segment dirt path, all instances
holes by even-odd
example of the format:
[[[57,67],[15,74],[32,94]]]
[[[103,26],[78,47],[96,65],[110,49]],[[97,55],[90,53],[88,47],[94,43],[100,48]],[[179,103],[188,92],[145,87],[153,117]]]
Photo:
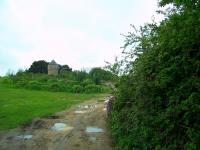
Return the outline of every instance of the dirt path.
[[[104,100],[108,99],[108,96],[103,100],[92,100],[72,107],[66,111],[60,112],[48,118],[36,119],[29,125],[8,131],[0,132],[0,150],[113,150],[111,139],[106,127],[106,112],[104,108]]]

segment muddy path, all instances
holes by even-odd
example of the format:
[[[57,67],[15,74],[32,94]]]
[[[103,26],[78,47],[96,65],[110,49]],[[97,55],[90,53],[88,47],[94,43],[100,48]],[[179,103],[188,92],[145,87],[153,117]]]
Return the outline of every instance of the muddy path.
[[[74,106],[67,110],[62,112],[59,112],[47,118],[42,118],[34,119],[31,124],[7,131],[0,131],[0,150],[103,150],[113,150],[112,142],[109,133],[107,129],[106,118],[106,112],[104,102],[110,97],[106,97],[102,99],[91,100],[78,105]]]

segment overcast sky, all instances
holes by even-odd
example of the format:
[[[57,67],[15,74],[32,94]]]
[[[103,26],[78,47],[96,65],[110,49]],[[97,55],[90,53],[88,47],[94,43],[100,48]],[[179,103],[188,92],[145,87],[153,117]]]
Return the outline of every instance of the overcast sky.
[[[34,60],[43,60],[50,61],[53,59],[60,64],[67,64],[74,69],[79,69],[105,65],[104,61],[113,61],[115,56],[119,55],[121,51],[120,46],[122,46],[124,38],[119,33],[127,33],[131,29],[130,24],[133,24],[137,26],[142,25],[146,22],[151,21],[153,14],[158,21],[161,16],[156,15],[156,11],[158,8],[157,0],[0,0],[0,75],[4,75],[9,69],[12,70],[24,69],[29,67]]]

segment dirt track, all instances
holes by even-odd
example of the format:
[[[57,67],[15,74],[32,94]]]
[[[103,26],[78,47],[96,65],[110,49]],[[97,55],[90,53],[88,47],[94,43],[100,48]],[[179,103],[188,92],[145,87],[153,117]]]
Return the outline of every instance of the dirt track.
[[[104,109],[104,100],[92,100],[72,107],[66,111],[60,112],[48,118],[36,119],[29,125],[14,129],[8,131],[0,132],[0,150],[113,150],[113,148],[109,133],[106,128],[106,112]],[[109,98],[107,97],[105,100]]]

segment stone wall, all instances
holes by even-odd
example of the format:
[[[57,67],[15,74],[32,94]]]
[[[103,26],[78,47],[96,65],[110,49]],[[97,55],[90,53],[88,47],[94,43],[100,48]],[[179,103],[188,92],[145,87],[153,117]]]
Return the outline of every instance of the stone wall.
[[[58,72],[59,66],[55,64],[51,65],[53,64],[49,64],[48,67],[48,75],[58,75]]]

